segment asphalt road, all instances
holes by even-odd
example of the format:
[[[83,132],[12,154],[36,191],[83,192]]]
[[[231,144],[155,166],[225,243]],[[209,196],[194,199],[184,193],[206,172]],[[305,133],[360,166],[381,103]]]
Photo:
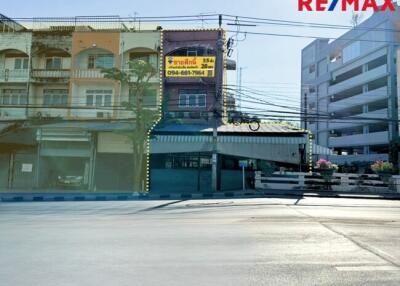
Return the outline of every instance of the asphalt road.
[[[0,203],[0,286],[36,285],[40,286],[77,285],[91,286],[114,285],[230,285],[400,285],[400,201],[392,201],[307,198],[302,200],[286,198],[263,199],[191,201],[105,202]]]

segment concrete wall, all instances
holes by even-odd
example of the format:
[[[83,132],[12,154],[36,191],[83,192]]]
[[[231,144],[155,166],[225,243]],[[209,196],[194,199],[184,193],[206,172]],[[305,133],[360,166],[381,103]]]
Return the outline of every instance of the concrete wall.
[[[21,33],[0,33],[0,51],[11,49],[19,50],[19,51],[23,52],[28,55],[30,55],[31,51],[32,38],[32,34],[28,32],[23,32]]]

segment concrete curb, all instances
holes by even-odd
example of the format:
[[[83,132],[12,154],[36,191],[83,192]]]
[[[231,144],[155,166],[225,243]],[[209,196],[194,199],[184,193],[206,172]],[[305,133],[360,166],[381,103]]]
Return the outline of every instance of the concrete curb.
[[[78,201],[127,201],[150,200],[195,200],[218,199],[241,198],[250,198],[287,197],[310,197],[333,198],[373,199],[376,200],[400,200],[400,194],[394,193],[377,194],[369,193],[343,193],[323,191],[319,192],[303,191],[273,190],[275,191],[251,191],[247,192],[239,191],[197,194],[155,194],[151,193],[147,194],[121,193],[104,193],[100,194],[88,193],[76,193],[74,194],[68,193],[4,193],[0,194],[0,202],[52,202],[67,201],[71,202]]]

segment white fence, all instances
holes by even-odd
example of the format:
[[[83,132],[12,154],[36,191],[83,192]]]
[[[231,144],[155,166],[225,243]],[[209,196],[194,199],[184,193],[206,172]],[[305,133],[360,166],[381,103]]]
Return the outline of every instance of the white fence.
[[[382,181],[379,176],[375,175],[347,174],[343,174],[335,173],[329,183],[325,181],[319,173],[292,173],[288,172],[282,173],[277,172],[270,176],[265,176],[260,172],[256,172],[255,181],[255,185],[256,189],[283,190],[330,190],[338,192],[349,192],[353,191],[368,192],[400,192],[400,176],[393,176],[388,184]]]

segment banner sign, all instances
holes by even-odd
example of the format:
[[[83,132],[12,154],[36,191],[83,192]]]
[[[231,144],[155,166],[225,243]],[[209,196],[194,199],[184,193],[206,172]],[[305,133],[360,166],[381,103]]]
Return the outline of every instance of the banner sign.
[[[209,78],[215,76],[215,64],[216,60],[215,56],[210,56],[206,57],[202,56],[198,56],[194,57],[190,56],[166,56],[166,77],[205,77]]]

